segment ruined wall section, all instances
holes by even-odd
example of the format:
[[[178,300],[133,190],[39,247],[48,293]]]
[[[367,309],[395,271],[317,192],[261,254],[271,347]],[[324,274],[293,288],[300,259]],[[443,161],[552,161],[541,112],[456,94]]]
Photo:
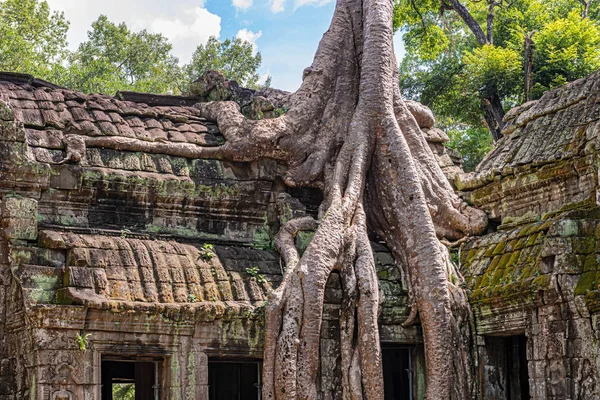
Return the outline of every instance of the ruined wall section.
[[[126,93],[120,99],[98,95],[85,95],[52,86],[0,80],[0,220],[2,228],[0,242],[0,399],[33,397],[46,400],[63,391],[73,398],[98,398],[100,389],[99,374],[102,354],[137,355],[162,358],[163,379],[159,384],[166,399],[206,398],[208,358],[262,358],[263,310],[268,293],[281,282],[281,261],[272,244],[283,217],[278,202],[283,196],[291,201],[295,211],[315,215],[322,196],[318,191],[286,188],[277,178],[284,167],[270,160],[258,163],[237,163],[108,149],[100,146],[79,146],[85,139],[112,136],[152,142],[173,142],[195,147],[218,146],[223,140],[216,125],[201,118],[182,98]],[[400,325],[408,315],[406,289],[387,249],[374,243],[381,286],[386,298],[381,314],[381,340],[414,345],[422,340],[418,328],[403,329]],[[339,306],[339,283],[331,279],[323,326],[321,391],[333,396],[340,391],[335,371],[338,360],[337,314]],[[305,247],[311,235],[299,235],[298,246]]]
[[[488,371],[481,376],[485,389],[485,379],[502,372],[495,366],[486,364],[486,356],[491,350],[488,337],[525,334],[527,338],[527,356],[532,399],[593,399],[599,396],[598,374],[599,368],[598,339],[600,331],[595,314],[595,297],[599,281],[596,277],[599,268],[600,248],[600,210],[578,211],[488,235],[470,242],[462,249],[460,261],[471,291],[470,299],[475,313],[482,368]],[[498,384],[497,391],[505,390]]]
[[[598,154],[600,135],[600,71],[547,93],[539,100],[527,103],[508,112],[505,118],[507,122],[503,137],[481,163],[475,173],[461,176],[456,181],[457,187],[465,192],[473,204],[486,210],[493,220],[506,222],[505,218],[520,218],[524,216],[541,215],[570,206],[597,205],[598,172]]]
[[[600,355],[598,351],[600,328],[598,323],[600,246],[600,219],[598,174],[600,162],[598,155],[600,139],[600,71],[547,93],[539,100],[527,103],[510,111],[505,117],[507,124],[503,137],[473,173],[460,176],[454,181],[464,197],[487,212],[492,221],[492,233],[468,241],[460,250],[460,266],[470,289],[470,301],[475,312],[482,397],[493,399],[509,399],[503,370],[496,362],[495,345],[500,337],[526,335],[526,358],[531,398],[535,400],[584,399],[600,399]]]

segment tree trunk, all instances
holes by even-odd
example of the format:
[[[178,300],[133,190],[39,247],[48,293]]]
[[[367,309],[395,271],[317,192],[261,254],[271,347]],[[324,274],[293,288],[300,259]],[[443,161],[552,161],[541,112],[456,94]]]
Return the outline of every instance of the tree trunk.
[[[582,5],[582,10],[581,15],[582,19],[584,19],[588,17],[589,10],[592,0],[579,0]]]
[[[501,132],[504,126],[504,122],[503,120],[505,113],[499,96],[495,93],[485,97],[482,101],[482,106],[485,112],[485,118],[486,124],[491,133],[495,142],[502,138]]]
[[[533,70],[533,37],[535,30],[525,35],[524,44],[524,97],[526,102],[531,100],[530,97],[530,92],[533,85],[533,78],[532,74]]]
[[[487,18],[487,35],[466,7],[458,0],[445,0],[459,16],[467,26],[474,36],[480,46],[489,45],[493,45],[493,31],[494,9],[499,3],[492,0],[489,2]],[[485,113],[485,122],[494,140],[497,141],[502,137],[501,132],[504,126],[503,118],[505,113],[498,93],[495,89],[492,93],[482,99],[482,107]]]
[[[333,271],[339,271],[342,280],[343,302],[340,315],[341,370],[343,399],[383,399],[381,357],[377,319],[380,299],[369,233],[375,234],[387,243],[410,285],[414,305],[423,327],[427,375],[426,399],[431,400],[465,400],[473,397],[473,375],[471,353],[471,314],[461,280],[439,238],[457,239],[466,235],[481,233],[487,226],[486,214],[466,205],[453,191],[434,158],[414,117],[400,97],[392,37],[392,0],[338,0],[330,27],[321,41],[312,66],[305,70],[303,84],[291,99],[290,110],[280,118],[256,121],[245,119],[234,102],[197,103],[199,115],[218,123],[226,141],[222,146],[211,148],[165,142],[153,143],[125,138],[90,138],[88,144],[127,150],[141,150],[195,158],[211,158],[247,161],[269,158],[278,160],[289,166],[282,180],[289,186],[308,186],[321,188],[324,194],[318,224],[309,218],[294,219],[283,226],[275,241],[286,266],[283,282],[271,295],[266,310],[263,386],[263,399],[316,399],[320,333],[326,281]],[[316,228],[315,236],[301,258],[294,246],[294,237],[298,231]]]

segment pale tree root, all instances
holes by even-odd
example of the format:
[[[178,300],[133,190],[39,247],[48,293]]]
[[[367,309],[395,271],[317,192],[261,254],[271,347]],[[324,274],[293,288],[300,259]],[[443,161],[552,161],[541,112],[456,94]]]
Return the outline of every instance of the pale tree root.
[[[378,138],[372,168],[379,172],[378,179],[371,179],[369,187],[370,200],[380,212],[370,214],[392,250],[397,260],[403,264],[408,272],[410,283],[424,333],[427,381],[426,399],[452,399],[459,400],[472,398],[473,376],[471,357],[470,312],[466,296],[463,290],[451,282],[454,275],[459,276],[450,262],[447,251],[440,243],[436,235],[436,229],[428,211],[431,207],[423,188],[422,179],[425,174],[416,172],[418,168],[424,169],[425,163],[419,164],[412,155],[404,123],[401,129],[395,116],[389,116],[383,122],[384,128]],[[436,217],[443,219],[443,213]]]

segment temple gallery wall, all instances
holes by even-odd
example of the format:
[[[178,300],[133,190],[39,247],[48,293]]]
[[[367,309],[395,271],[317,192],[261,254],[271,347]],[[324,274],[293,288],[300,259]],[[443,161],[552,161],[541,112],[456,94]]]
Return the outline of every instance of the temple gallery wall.
[[[237,163],[107,147],[100,139],[106,137],[134,138],[149,143],[181,143],[194,148],[219,146],[224,140],[216,123],[200,117],[194,103],[229,98],[242,102],[247,116],[273,117],[287,96],[283,92],[247,93],[235,87],[214,87],[193,98],[120,92],[116,97],[80,94],[23,74],[0,74],[0,399],[109,399],[118,385],[134,385],[138,399],[259,399],[265,308],[268,294],[282,281],[283,264],[273,245],[274,234],[285,220],[302,215],[316,216],[322,196],[318,189],[289,189],[276,176],[285,167],[273,161]],[[448,136],[433,126],[420,127],[448,179],[468,202],[486,211],[492,223],[487,233],[449,249],[466,282],[475,317],[477,389],[480,400],[599,400],[600,224],[599,190],[600,142],[600,72],[545,94],[543,98],[509,111],[504,136],[473,174],[462,173],[459,158],[443,146]],[[372,241],[383,302],[379,318],[386,399],[422,400],[426,381],[420,324],[402,327],[409,314],[408,287],[388,248]],[[320,346],[319,396],[323,399],[341,399],[339,334],[340,278],[335,272],[329,277]],[[295,238],[301,252],[311,237],[305,232]]]

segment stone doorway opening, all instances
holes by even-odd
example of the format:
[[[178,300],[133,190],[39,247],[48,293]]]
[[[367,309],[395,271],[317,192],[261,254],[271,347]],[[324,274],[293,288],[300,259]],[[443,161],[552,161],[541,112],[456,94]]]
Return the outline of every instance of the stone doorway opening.
[[[209,360],[208,366],[209,374],[209,400],[261,400],[261,384],[262,366],[259,361],[247,361]]]
[[[513,336],[485,336],[485,355],[487,360],[483,367],[483,390],[484,398],[492,400],[530,400],[529,381],[527,355],[527,339],[525,335],[517,335]]]
[[[383,377],[384,379],[384,400],[413,400],[413,349],[405,347],[386,347],[382,346]]]
[[[102,357],[101,366],[101,380],[102,384],[101,395],[101,400],[160,400],[159,380],[159,367],[162,361],[134,359],[121,359],[113,357]]]

